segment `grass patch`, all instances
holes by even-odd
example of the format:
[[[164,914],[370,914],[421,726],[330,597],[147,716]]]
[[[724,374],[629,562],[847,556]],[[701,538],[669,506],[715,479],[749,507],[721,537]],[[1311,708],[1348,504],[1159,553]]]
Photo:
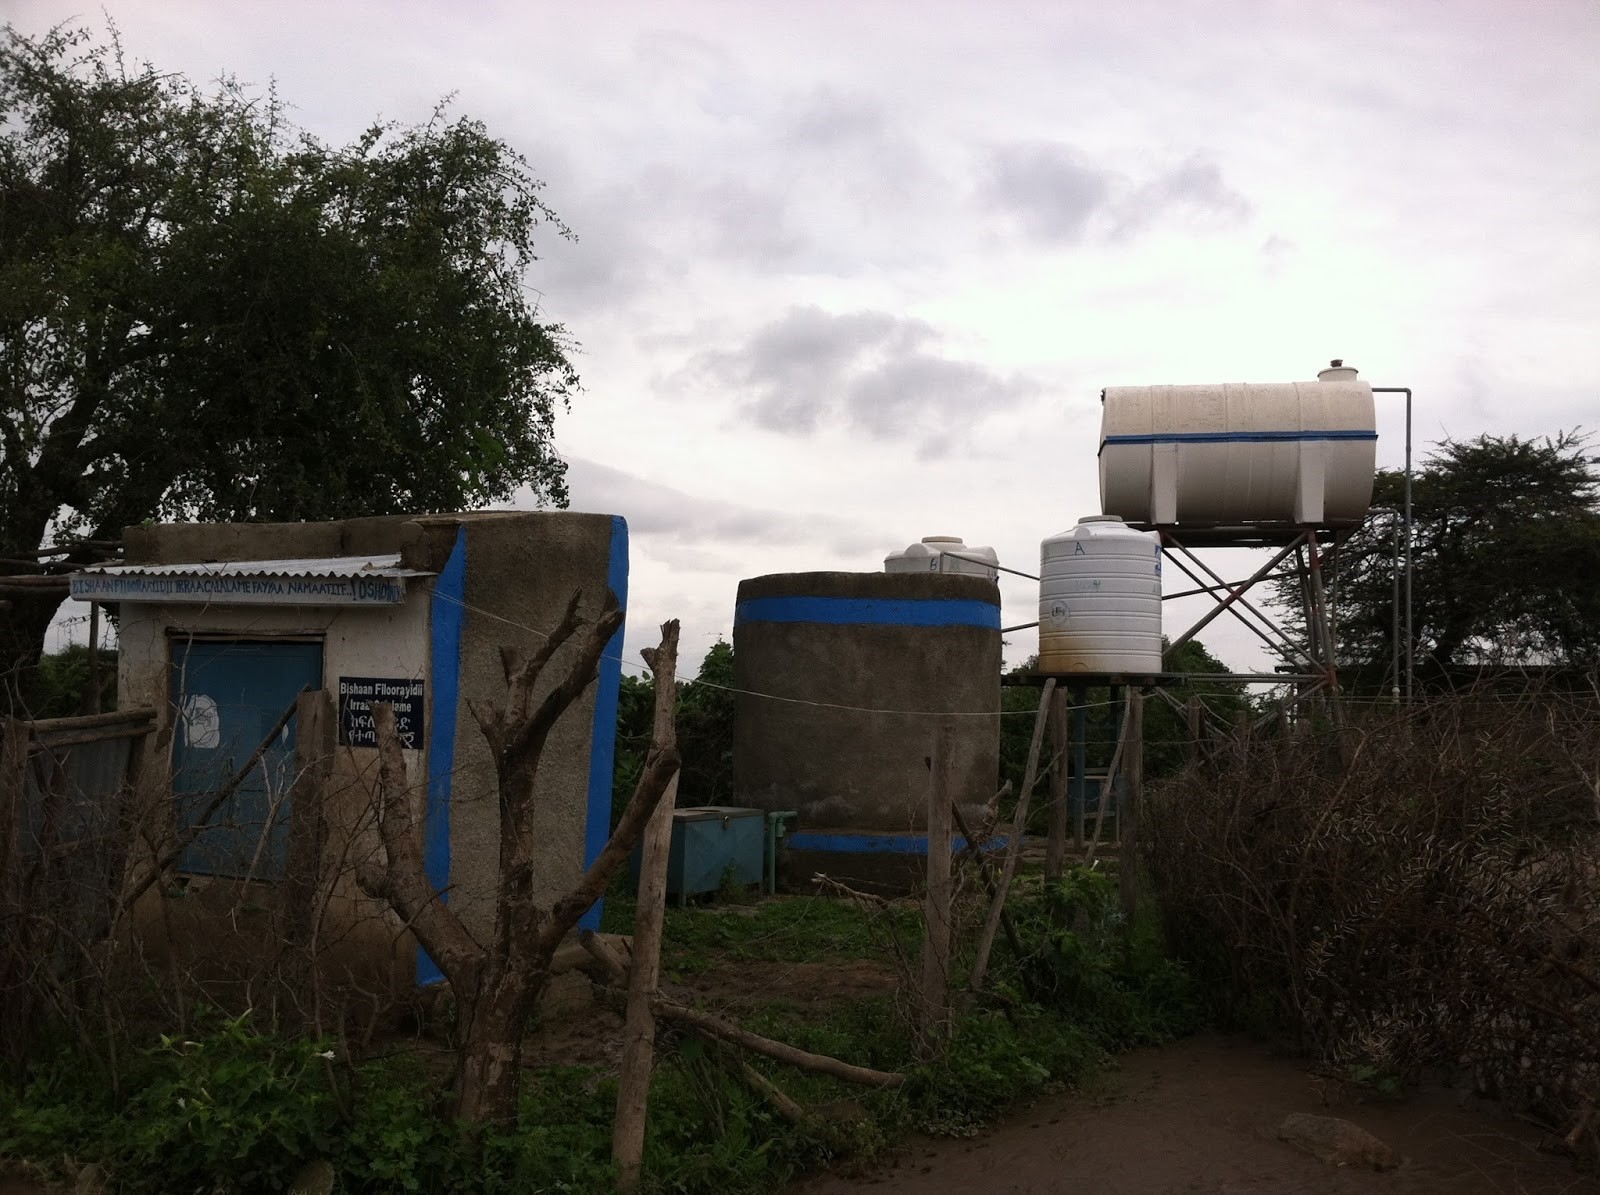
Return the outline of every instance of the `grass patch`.
[[[969,1136],[1019,1102],[1083,1081],[1117,1049],[1163,1041],[1197,1027],[1199,1014],[1184,971],[1166,957],[1154,926],[1141,923],[1125,944],[1106,877],[1076,872],[1059,886],[1028,878],[1011,906],[1027,951],[1021,959],[997,945],[992,974],[1003,999],[960,1015],[939,1061],[920,1065],[905,1009],[894,994],[800,1001],[768,999],[738,1013],[745,1027],[809,1050],[909,1076],[904,1087],[879,1093],[745,1057],[804,1106],[824,1110],[810,1125],[794,1126],[730,1076],[717,1047],[661,1027],[646,1149],[646,1191],[685,1195],[771,1192],[796,1176],[842,1158],[870,1159],[908,1132]],[[85,1084],[70,1052],[24,1087],[0,1092],[0,1155],[41,1160],[63,1173],[61,1158],[101,1162],[130,1194],[173,1190],[282,1191],[306,1157],[327,1157],[344,1192],[588,1192],[608,1189],[615,1079],[591,1067],[554,1067],[528,1072],[518,1126],[474,1141],[449,1121],[438,1073],[404,1052],[337,1073],[320,1059],[321,1043],[286,1040],[219,1016],[189,1043],[163,1041],[140,1056],[117,1099],[103,1085]],[[877,912],[825,899],[776,898],[750,906],[669,909],[663,960],[668,972],[697,973],[754,962],[883,960],[886,933],[913,959],[922,933],[914,904]],[[604,927],[616,933],[631,929],[632,902],[610,897]]]

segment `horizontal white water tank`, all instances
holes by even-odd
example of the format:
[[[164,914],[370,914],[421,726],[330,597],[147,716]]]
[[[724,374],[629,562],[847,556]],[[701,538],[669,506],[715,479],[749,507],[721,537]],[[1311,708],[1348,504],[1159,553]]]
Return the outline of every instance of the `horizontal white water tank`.
[[[884,560],[885,572],[928,572],[985,576],[992,580],[998,578],[998,557],[993,547],[966,545],[959,536],[929,536],[901,551],[889,554]]]
[[[1086,516],[1072,529],[1044,540],[1041,546],[1039,648],[1038,671],[1048,673],[1152,674],[1161,671],[1162,649],[1161,552],[1159,533],[1136,531],[1112,515]]]
[[[1141,525],[1223,526],[1269,524],[1329,527],[1354,526],[1366,517],[1372,493],[1377,438],[1373,390],[1354,370],[1336,361],[1309,383],[1114,387],[1104,390],[1099,465],[1102,511]]]

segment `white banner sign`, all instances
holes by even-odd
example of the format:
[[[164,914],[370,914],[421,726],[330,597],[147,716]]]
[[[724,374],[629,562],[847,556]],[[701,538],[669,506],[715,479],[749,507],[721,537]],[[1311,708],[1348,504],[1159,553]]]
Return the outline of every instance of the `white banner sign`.
[[[256,576],[232,574],[138,574],[80,573],[71,576],[70,597],[86,601],[214,604],[263,604],[333,606],[354,605],[392,605],[404,601],[404,579],[389,576],[309,577]]]

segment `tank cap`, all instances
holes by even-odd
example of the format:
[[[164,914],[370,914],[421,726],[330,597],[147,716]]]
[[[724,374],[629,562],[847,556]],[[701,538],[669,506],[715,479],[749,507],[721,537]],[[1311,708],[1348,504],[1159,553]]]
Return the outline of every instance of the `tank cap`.
[[[926,544],[933,543],[959,543],[963,542],[960,536],[935,535],[923,537],[921,542]]]
[[[1077,520],[1078,524],[1105,522],[1123,522],[1120,516],[1112,514],[1099,514],[1081,517]]]
[[[1342,359],[1332,359],[1328,367],[1319,371],[1317,375],[1319,381],[1355,381],[1359,376],[1358,371],[1353,367],[1347,366]]]

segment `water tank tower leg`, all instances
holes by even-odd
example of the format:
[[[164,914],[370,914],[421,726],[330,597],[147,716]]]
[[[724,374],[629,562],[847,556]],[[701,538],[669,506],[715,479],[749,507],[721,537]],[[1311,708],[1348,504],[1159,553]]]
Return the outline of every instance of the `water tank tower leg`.
[[[1049,823],[1045,868],[1046,879],[1055,880],[1061,878],[1064,862],[1068,816],[1067,779],[1068,775],[1070,739],[1066,692],[1058,687],[1050,697],[1049,721],[1052,765],[1051,769]]]
[[[1072,717],[1072,765],[1071,798],[1073,822],[1074,847],[1081,850],[1084,845],[1084,823],[1086,799],[1087,733],[1087,687],[1075,684],[1071,690],[1074,707]]]

